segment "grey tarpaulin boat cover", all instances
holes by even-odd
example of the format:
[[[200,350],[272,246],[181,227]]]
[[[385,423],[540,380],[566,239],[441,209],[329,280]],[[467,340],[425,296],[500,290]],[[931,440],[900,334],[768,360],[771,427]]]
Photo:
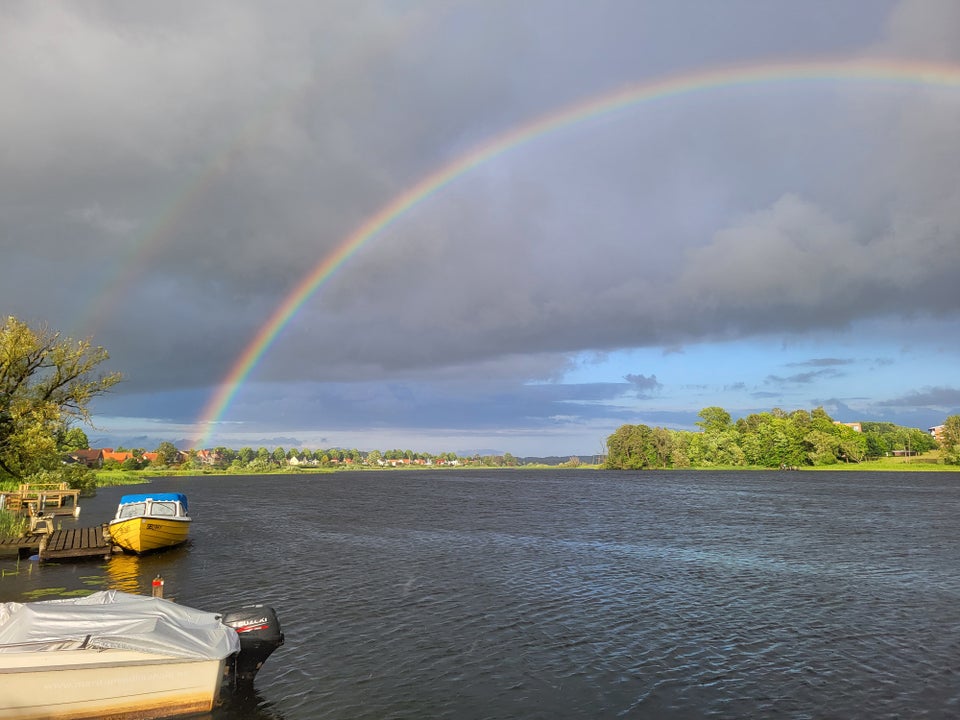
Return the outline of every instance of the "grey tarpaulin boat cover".
[[[219,615],[182,606],[166,600],[109,590],[94,593],[86,597],[25,603],[0,603],[0,652],[27,652],[83,647],[133,650],[167,656],[203,659],[221,659],[239,651],[239,640],[235,630],[222,624]]]

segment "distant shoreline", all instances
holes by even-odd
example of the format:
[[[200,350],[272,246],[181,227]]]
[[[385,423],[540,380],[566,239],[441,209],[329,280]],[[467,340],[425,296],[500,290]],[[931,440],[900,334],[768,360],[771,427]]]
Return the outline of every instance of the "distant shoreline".
[[[508,467],[470,466],[447,467],[443,466],[387,467],[371,467],[355,466],[331,468],[285,468],[262,472],[209,469],[150,469],[130,471],[117,470],[95,471],[98,487],[141,483],[157,477],[181,477],[273,475],[324,475],[348,472],[390,472],[401,473],[413,471],[427,472],[476,471],[480,470],[505,472],[530,470],[539,471],[604,471],[604,466],[583,464],[576,467],[540,464],[532,464]],[[756,466],[730,466],[625,470],[608,470],[612,473],[628,473],[637,474],[671,472],[775,472],[787,475],[798,472],[960,472],[960,466],[943,464],[929,460],[898,458],[886,458],[879,460],[856,463],[839,463],[831,465],[803,466],[787,470]]]

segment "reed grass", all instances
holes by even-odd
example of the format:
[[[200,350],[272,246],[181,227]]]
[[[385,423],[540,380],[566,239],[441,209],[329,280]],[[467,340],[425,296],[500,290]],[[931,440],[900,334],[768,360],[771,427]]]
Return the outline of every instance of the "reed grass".
[[[0,510],[0,537],[5,538],[20,536],[26,529],[28,524],[27,518],[7,510]]]

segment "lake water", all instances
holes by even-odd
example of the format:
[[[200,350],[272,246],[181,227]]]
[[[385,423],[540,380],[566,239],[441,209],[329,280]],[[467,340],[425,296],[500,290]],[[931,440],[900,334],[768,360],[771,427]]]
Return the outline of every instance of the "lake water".
[[[287,638],[257,677],[255,694],[214,712],[210,720],[264,719],[509,718],[960,718],[960,474],[753,472],[442,471],[342,472],[328,475],[187,478],[154,481],[152,489],[186,491],[194,520],[189,545],[159,555],[42,566],[21,560],[18,574],[0,578],[0,601],[33,599],[39,590],[118,589],[149,594],[154,575],[163,574],[167,598],[210,611],[252,601],[273,605]],[[143,487],[107,488],[82,503],[81,526],[109,520],[120,495]],[[17,568],[12,560],[0,560],[6,573]]]

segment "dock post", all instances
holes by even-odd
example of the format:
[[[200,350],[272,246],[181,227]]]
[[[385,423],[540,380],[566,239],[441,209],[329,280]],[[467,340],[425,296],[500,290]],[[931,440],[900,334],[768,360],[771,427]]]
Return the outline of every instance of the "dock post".
[[[164,580],[162,576],[159,574],[152,580],[152,597],[157,598],[163,598]]]

